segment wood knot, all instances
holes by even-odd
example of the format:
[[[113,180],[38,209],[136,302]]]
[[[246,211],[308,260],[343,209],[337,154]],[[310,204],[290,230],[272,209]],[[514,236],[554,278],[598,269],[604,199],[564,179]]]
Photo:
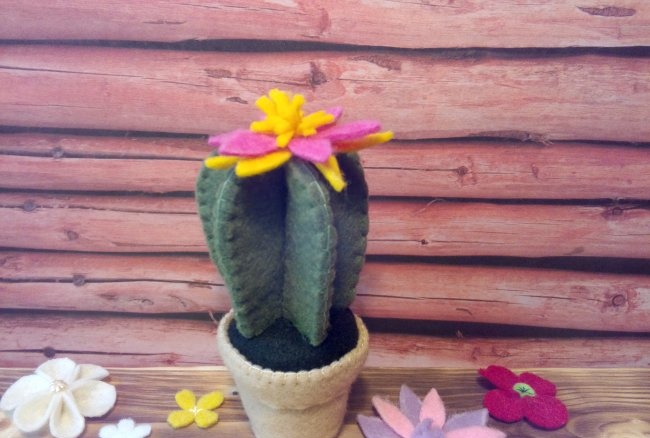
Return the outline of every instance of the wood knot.
[[[51,152],[52,157],[56,159],[59,159],[63,157],[65,153],[62,147],[58,146],[57,146],[53,148]]]
[[[79,234],[76,232],[72,230],[65,230],[64,232],[66,236],[67,240],[72,241],[76,240],[79,238]]]
[[[51,347],[48,346],[48,347],[43,348],[43,355],[49,359],[51,359],[55,357],[56,353],[57,353],[55,348]]]
[[[619,307],[623,306],[627,303],[627,299],[624,295],[620,294],[618,294],[613,297],[611,301],[613,306],[615,307]]]
[[[456,173],[461,177],[466,175],[469,173],[469,169],[465,166],[461,166],[456,169]]]
[[[86,282],[86,279],[84,275],[78,274],[74,274],[73,277],[72,281],[75,286],[79,287],[83,286]]]
[[[25,201],[23,205],[23,210],[26,212],[30,212],[34,211],[37,207],[37,205],[32,199]]]

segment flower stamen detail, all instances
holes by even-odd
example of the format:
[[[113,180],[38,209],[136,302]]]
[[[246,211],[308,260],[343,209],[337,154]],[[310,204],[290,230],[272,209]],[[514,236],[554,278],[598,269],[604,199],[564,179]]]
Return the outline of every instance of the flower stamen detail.
[[[67,389],[67,385],[64,381],[60,380],[56,380],[52,381],[49,388],[51,392],[58,393],[66,390]]]
[[[518,393],[520,397],[534,397],[537,395],[536,394],[533,388],[529,385],[525,383],[518,382],[513,386],[513,390]]]

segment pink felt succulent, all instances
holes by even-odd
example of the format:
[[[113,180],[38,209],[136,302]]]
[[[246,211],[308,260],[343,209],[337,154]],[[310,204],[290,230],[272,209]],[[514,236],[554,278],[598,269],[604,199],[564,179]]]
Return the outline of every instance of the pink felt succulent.
[[[503,438],[507,436],[501,431],[485,426],[488,418],[487,410],[483,409],[461,413],[451,416],[447,421],[444,404],[435,389],[431,389],[422,402],[408,386],[402,385],[400,393],[400,408],[379,397],[373,397],[372,403],[381,418],[358,415],[358,422],[366,438]]]

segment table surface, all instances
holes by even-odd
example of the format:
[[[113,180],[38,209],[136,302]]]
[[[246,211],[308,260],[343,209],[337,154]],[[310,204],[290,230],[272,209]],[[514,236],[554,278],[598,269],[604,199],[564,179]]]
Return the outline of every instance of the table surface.
[[[82,437],[97,437],[99,428],[106,423],[115,423],[122,418],[131,417],[138,423],[152,424],[152,438],[160,437],[193,438],[210,436],[252,438],[245,415],[228,371],[222,367],[176,368],[109,368],[110,375],[106,380],[117,387],[118,399],[113,410],[103,418],[87,420],[87,427]],[[524,422],[505,424],[490,419],[490,425],[506,432],[509,437],[581,437],[589,438],[650,437],[650,369],[585,369],[568,368],[564,369],[527,369],[553,382],[558,386],[558,396],[568,407],[571,419],[565,428],[555,431],[544,431],[536,429]],[[382,395],[397,403],[400,385],[405,382],[422,397],[434,386],[441,395],[449,413],[480,408],[483,396],[488,389],[487,382],[479,378],[475,369],[444,369],[370,368],[364,370],[352,389],[348,412],[340,438],[361,438],[362,434],[356,424],[356,413],[373,414],[370,399],[373,395]],[[220,420],[211,433],[192,425],[179,431],[172,430],[166,423],[166,415],[175,408],[174,393],[183,388],[191,389],[199,395],[212,390],[221,390],[226,396],[226,400],[218,410]],[[19,377],[32,373],[30,369],[0,368],[0,394]],[[8,417],[0,415],[0,436],[8,438],[23,437],[12,426]]]

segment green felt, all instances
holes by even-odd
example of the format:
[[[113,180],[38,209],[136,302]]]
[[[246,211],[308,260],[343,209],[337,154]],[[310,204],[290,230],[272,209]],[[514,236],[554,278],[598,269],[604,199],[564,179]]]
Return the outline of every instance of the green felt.
[[[197,186],[197,197],[211,255],[216,263],[229,290],[238,328],[244,336],[251,337],[259,334],[282,315],[282,302],[284,226],[286,191],[284,183],[284,170],[280,169],[250,178],[238,178],[232,170],[212,170],[203,168]],[[220,176],[205,176],[206,172]]]
[[[283,316],[292,322],[313,346],[318,345],[326,338],[329,324],[329,315],[332,299],[336,243],[336,232],[333,221],[328,184],[313,166],[299,160],[291,160],[286,166],[287,198],[286,218],[285,265],[283,299]]]
[[[288,320],[280,318],[258,337],[248,339],[240,334],[233,323],[229,326],[228,337],[233,346],[249,361],[264,368],[276,371],[293,372],[316,369],[329,364],[343,356],[356,347],[358,340],[358,329],[353,313],[348,309],[332,309],[330,317],[331,323],[330,331],[326,340],[316,347],[310,345]]]
[[[364,261],[369,227],[368,212],[368,190],[360,160],[357,154],[342,154],[337,157],[342,171],[345,176],[347,183],[346,189],[340,193],[330,190],[331,206],[338,238],[336,250],[336,273],[333,289],[333,306],[344,308],[350,306],[355,297],[355,290]]]

